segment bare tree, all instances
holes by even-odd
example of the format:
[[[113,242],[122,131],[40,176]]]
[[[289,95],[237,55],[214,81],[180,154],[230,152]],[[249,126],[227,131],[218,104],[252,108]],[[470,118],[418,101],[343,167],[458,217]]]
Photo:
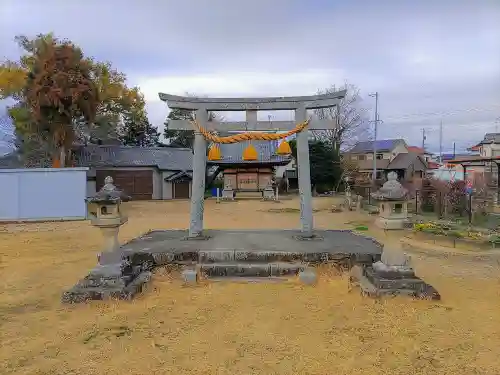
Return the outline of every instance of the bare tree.
[[[351,180],[354,180],[359,170],[359,165],[355,162],[348,158],[343,155],[341,155],[340,160],[340,164],[342,172],[336,186],[335,191],[338,191],[339,188],[341,183],[347,178]]]
[[[346,83],[341,87],[333,86],[329,88],[319,91],[319,94],[326,94],[345,89],[347,92],[345,97],[338,106],[315,110],[314,115],[320,119],[329,119],[335,121],[338,126],[334,129],[312,131],[314,137],[318,140],[326,141],[332,143],[335,149],[344,149],[353,146],[356,142],[369,139],[371,135],[368,117],[368,110],[362,106],[362,99],[359,88],[352,84]]]
[[[7,149],[11,149],[15,146],[14,145],[15,136],[13,131],[13,127],[10,122],[8,118],[8,116],[4,116],[0,115],[0,150],[1,152],[3,148]]]

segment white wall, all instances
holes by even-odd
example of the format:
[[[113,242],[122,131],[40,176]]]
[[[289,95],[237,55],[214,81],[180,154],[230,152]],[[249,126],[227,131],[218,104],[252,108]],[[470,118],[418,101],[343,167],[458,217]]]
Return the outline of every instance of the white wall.
[[[35,168],[31,169],[10,169],[0,170],[0,221],[11,221],[20,220],[24,221],[37,220],[73,220],[86,218],[87,173],[88,168]]]
[[[482,144],[480,148],[480,155],[483,157],[493,157],[500,156],[500,144]]]
[[[97,191],[96,190],[96,181],[94,180],[87,180],[86,185],[86,195],[87,197],[91,197],[95,195]]]
[[[398,154],[403,153],[408,153],[408,150],[405,144],[403,143],[399,143],[390,154],[386,155],[388,156],[386,157],[392,161]],[[385,155],[384,158],[386,158]]]
[[[172,191],[173,193],[172,187],[172,183],[164,180],[166,178],[170,176],[174,172],[168,171],[163,171],[162,174],[161,178],[162,182],[162,199],[166,200],[171,199],[172,199]]]
[[[281,166],[276,167],[276,171],[275,176],[277,178],[282,178],[287,170],[291,170],[295,169],[294,164],[295,166],[295,161],[292,159],[287,165]],[[222,176],[222,173],[221,174]]]

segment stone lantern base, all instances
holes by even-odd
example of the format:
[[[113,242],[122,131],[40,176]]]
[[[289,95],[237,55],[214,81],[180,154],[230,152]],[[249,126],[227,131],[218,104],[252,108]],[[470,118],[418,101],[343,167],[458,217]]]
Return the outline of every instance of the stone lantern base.
[[[379,228],[387,230],[400,230],[405,229],[405,227],[409,221],[409,219],[408,218],[390,217],[378,217],[375,222],[375,223]]]
[[[405,228],[407,223],[409,222],[407,205],[407,201],[403,201],[399,200],[389,201],[385,200],[379,202],[379,215],[375,222],[378,227],[385,230],[400,230]]]

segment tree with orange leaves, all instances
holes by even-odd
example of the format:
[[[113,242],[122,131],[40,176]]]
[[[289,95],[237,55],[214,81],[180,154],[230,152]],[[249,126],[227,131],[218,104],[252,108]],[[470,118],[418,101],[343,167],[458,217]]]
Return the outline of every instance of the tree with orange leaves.
[[[69,42],[58,44],[53,42],[47,43],[39,53],[26,80],[24,95],[27,104],[34,116],[34,124],[37,128],[37,133],[45,131],[52,136],[51,141],[57,153],[54,157],[54,167],[65,167],[68,151],[74,142],[74,135],[73,120],[81,117],[90,123],[94,120],[99,99],[96,87],[91,79],[91,68],[88,62],[84,60],[81,50]]]
[[[24,36],[15,37],[16,41],[25,52],[18,61],[6,61],[0,64],[0,99],[10,98],[15,100],[16,104],[7,109],[14,125],[16,137],[15,144],[26,166],[44,166],[56,154],[54,165],[66,166],[67,162],[59,163],[60,158],[68,159],[66,152],[73,140],[86,144],[91,143],[105,142],[109,139],[120,139],[124,116],[131,111],[139,113],[144,112],[144,100],[137,100],[142,97],[137,87],[129,88],[126,83],[126,76],[114,69],[110,62],[100,62],[84,56],[78,48],[71,43],[59,40],[52,34],[41,34],[32,39]],[[52,74],[43,73],[45,68],[42,60],[52,59],[53,67],[62,67],[60,62],[55,61],[61,56],[65,59],[64,54],[68,56],[67,63],[79,61],[77,70],[70,68],[68,73],[63,69],[61,74],[56,74],[59,83],[65,80],[72,86],[66,90],[49,90],[41,84],[41,80],[51,81]],[[96,92],[93,103],[83,101],[83,94],[73,95],[88,90],[83,88],[81,83],[75,78],[77,73],[85,76],[85,85],[90,86],[90,79]],[[61,99],[67,97],[68,91],[75,100],[69,107],[58,105],[66,101]],[[64,116],[73,115],[70,122],[63,127]],[[55,103],[62,113],[48,110]],[[77,80],[79,85],[73,87]],[[45,115],[45,121],[40,121]],[[77,52],[70,52],[71,48]]]

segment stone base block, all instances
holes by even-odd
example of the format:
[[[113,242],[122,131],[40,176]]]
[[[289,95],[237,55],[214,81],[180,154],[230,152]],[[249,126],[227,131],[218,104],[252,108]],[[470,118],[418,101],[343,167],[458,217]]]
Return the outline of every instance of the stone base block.
[[[198,273],[196,270],[188,269],[183,271],[182,272],[182,277],[183,281],[187,284],[196,284],[198,281]]]
[[[305,269],[305,265],[301,263],[246,263],[238,262],[240,263],[211,263],[201,264],[198,266],[201,273],[207,277],[272,277],[270,276],[276,277],[294,275]]]
[[[275,200],[275,193],[273,189],[265,189],[263,192],[263,197],[262,195],[263,200]]]
[[[392,279],[388,279],[378,274],[370,267],[363,268],[361,267],[352,268],[350,276],[350,283],[360,288],[362,294],[371,297],[380,297],[386,295],[405,295],[417,298],[436,300],[440,300],[440,295],[436,289],[416,276],[409,278],[400,277]]]
[[[125,286],[120,285],[114,286],[108,284],[99,286],[89,286],[79,283],[69,290],[63,293],[62,298],[62,303],[79,303],[91,300],[104,300],[111,299],[130,300],[137,294],[142,292],[145,285],[151,280],[151,272],[145,271],[140,274],[133,280]]]
[[[230,189],[224,189],[222,192],[222,200],[234,200],[235,198],[234,191]]]
[[[306,269],[304,270],[299,272],[298,277],[299,275],[299,280],[304,284],[308,285],[312,285],[316,284],[317,280],[317,274],[315,270],[311,269]]]
[[[400,230],[405,229],[408,219],[396,219],[380,217],[376,219],[375,223],[379,228],[387,230]]]
[[[305,265],[327,263],[343,269],[349,269],[356,264],[368,266],[381,259],[383,245],[371,238],[344,230],[316,230],[313,237],[303,237],[299,230],[205,230],[202,237],[195,240],[189,239],[187,230],[150,231],[119,248],[116,254],[100,259],[105,263],[96,267],[82,280],[62,295],[62,302],[73,303],[94,299],[100,300],[109,298],[128,299],[141,291],[143,287],[151,278],[151,270],[156,267],[168,264],[188,266],[207,273],[211,278],[242,279],[278,280],[299,274],[299,278],[306,284],[315,283],[316,277],[314,271],[307,270]],[[189,283],[194,282],[196,271],[183,273],[184,280]]]

